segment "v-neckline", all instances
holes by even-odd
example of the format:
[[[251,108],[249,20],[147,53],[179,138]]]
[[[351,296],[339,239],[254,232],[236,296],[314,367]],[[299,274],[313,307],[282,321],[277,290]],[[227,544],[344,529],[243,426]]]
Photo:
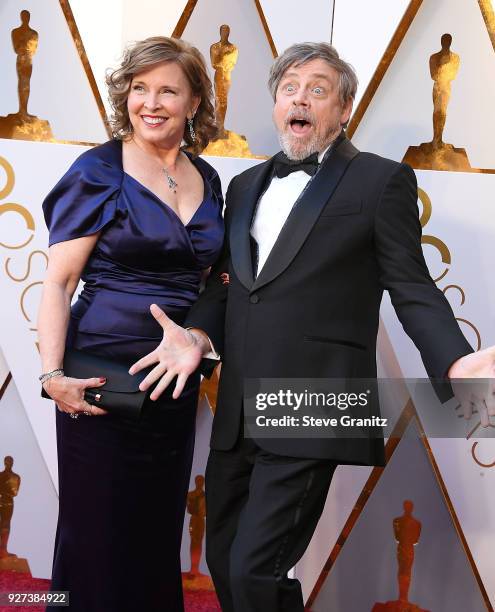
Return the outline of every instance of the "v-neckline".
[[[157,194],[135,177],[124,170],[123,165],[123,141],[118,141],[120,144],[120,150],[121,154],[120,158],[123,175],[131,179],[140,187],[153,197],[168,211],[175,217],[180,224],[185,229],[189,226],[205,203],[208,197],[208,190],[209,184],[201,171],[194,163],[190,156],[184,150],[184,152],[196,169],[200,175],[203,181],[203,198],[198,206],[188,221],[184,223],[181,218],[175,210]]]

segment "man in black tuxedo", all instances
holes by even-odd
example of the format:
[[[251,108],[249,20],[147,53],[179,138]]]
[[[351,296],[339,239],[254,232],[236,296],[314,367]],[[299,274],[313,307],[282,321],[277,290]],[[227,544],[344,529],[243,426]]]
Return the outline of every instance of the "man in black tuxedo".
[[[322,511],[335,467],[339,464],[384,465],[383,441],[374,439],[254,439],[243,436],[243,383],[245,378],[376,378],[376,342],[382,293],[388,290],[401,323],[420,351],[429,376],[436,378],[493,375],[494,349],[473,353],[457,324],[448,302],[430,277],[422,252],[415,174],[409,166],[356,150],[342,131],[349,118],[357,84],[354,71],[329,44],[304,43],[292,46],[274,62],[269,83],[275,102],[273,117],[284,152],[232,179],[226,195],[226,236],[223,254],[211,272],[207,286],[187,318],[188,332],[174,324],[155,306],[151,310],[164,329],[164,340],[158,349],[133,366],[132,370],[159,363],[143,384],[143,389],[162,377],[151,396],[156,398],[177,375],[174,397],[179,395],[187,378],[213,344],[223,361],[206,478],[207,516],[207,560],[224,612],[302,612],[303,600],[299,582],[286,575],[306,549]]]

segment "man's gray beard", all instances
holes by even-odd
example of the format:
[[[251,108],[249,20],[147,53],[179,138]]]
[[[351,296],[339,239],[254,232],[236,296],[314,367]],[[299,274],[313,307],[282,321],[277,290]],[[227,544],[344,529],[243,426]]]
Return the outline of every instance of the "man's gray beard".
[[[318,153],[323,152],[338,135],[339,132],[330,131],[324,137],[314,138],[304,145],[299,142],[294,142],[286,132],[279,132],[278,135],[279,141],[281,148],[288,158],[295,161],[300,161],[308,157],[314,153]]]

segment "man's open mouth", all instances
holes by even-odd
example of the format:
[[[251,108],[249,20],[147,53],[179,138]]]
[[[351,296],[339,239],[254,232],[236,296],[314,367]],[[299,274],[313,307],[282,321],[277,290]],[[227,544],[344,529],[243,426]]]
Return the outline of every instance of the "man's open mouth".
[[[292,132],[296,134],[306,134],[311,129],[312,125],[308,120],[301,118],[294,118],[289,121],[289,124]]]

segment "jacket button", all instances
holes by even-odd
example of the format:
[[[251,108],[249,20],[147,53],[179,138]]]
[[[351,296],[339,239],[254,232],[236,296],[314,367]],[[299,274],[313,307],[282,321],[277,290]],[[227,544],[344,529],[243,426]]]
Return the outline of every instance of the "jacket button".
[[[250,303],[255,304],[257,304],[260,300],[259,296],[256,294],[254,294],[250,296]]]

